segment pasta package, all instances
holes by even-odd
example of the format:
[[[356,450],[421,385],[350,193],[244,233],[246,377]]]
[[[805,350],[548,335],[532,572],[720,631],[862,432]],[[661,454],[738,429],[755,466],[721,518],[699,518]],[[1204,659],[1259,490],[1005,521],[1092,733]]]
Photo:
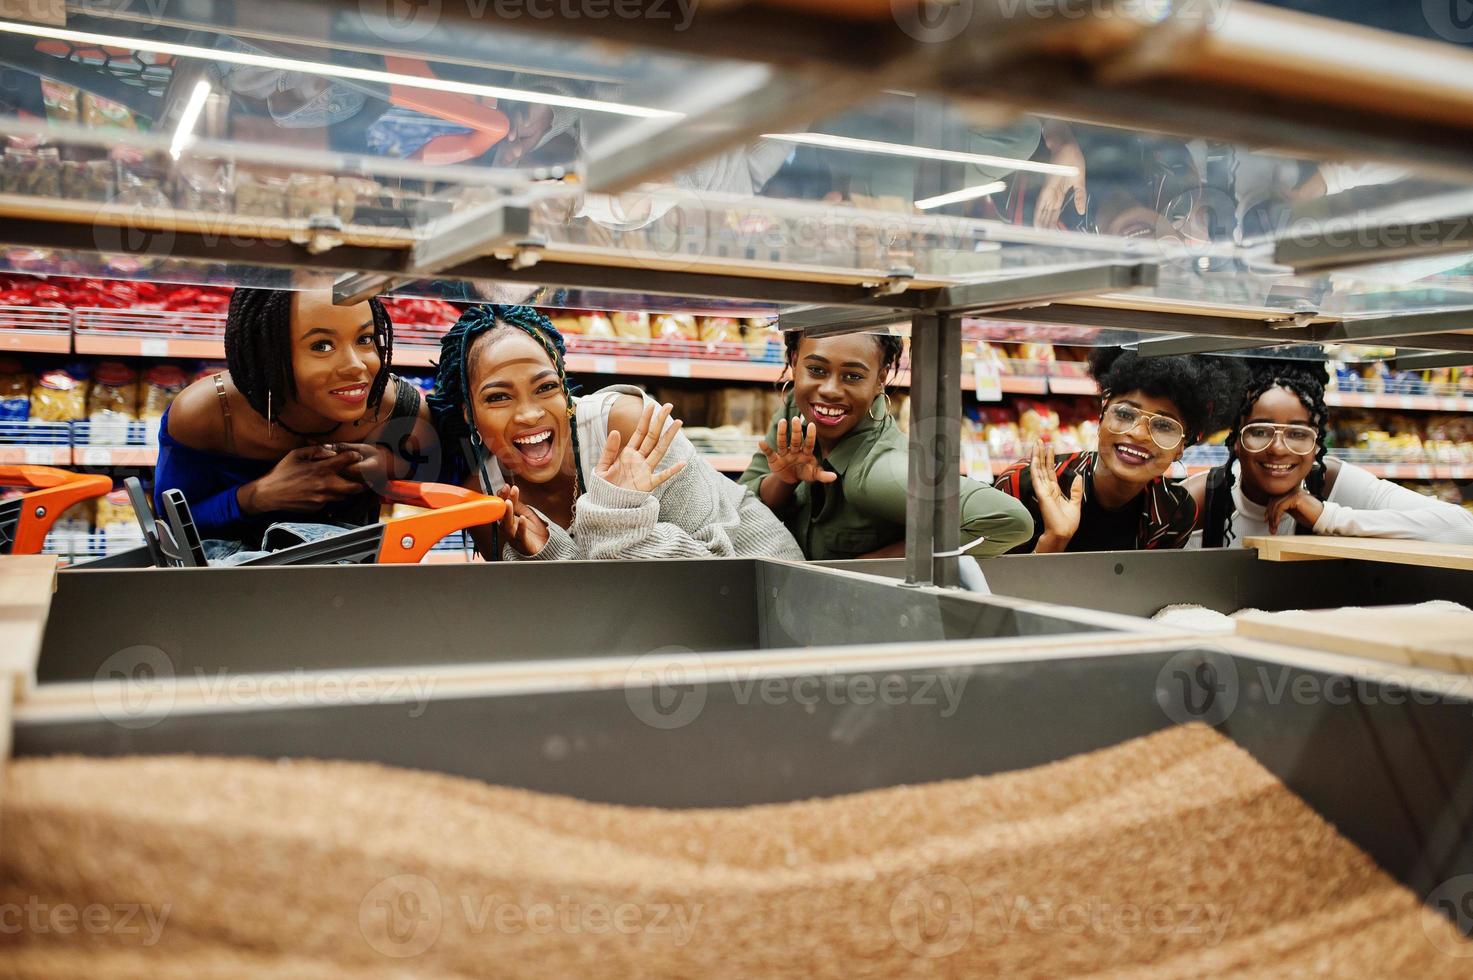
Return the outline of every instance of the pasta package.
[[[65,422],[80,421],[85,418],[87,406],[87,382],[70,374],[64,370],[58,369],[45,372],[39,376],[31,390],[30,415],[31,420],[46,422]]]
[[[100,530],[118,529],[131,530],[137,527],[137,519],[126,490],[115,490],[96,500],[95,511],[95,526]]]
[[[700,340],[707,343],[736,343],[741,341],[741,330],[739,322],[735,319],[727,317],[702,317],[699,323]]]
[[[87,400],[86,416],[93,420],[106,420],[111,418],[136,419],[138,412],[138,385],[136,372],[119,362],[103,362],[98,364]]]
[[[607,316],[601,313],[592,313],[578,318],[581,333],[592,338],[613,339],[616,335],[614,326]]]
[[[655,340],[683,340],[698,341],[700,336],[695,317],[687,314],[663,315],[656,318],[653,325],[653,335]]]
[[[146,420],[160,418],[176,396],[187,385],[187,379],[182,369],[174,365],[159,365],[150,369],[146,376],[139,405],[139,417]]]
[[[12,358],[0,358],[0,422],[9,421],[26,421],[30,414],[30,378],[23,370],[19,362]]]
[[[649,314],[642,312],[615,312],[611,317],[613,329],[617,336],[624,339],[647,341],[651,339],[651,326]]]

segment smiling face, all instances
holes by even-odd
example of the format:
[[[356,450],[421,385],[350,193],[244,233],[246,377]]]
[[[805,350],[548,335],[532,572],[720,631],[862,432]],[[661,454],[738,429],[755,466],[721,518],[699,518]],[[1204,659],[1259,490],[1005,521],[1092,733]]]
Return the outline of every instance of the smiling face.
[[[1260,452],[1248,452],[1240,439],[1237,451],[1244,491],[1253,499],[1279,497],[1297,489],[1308,476],[1315,460],[1315,452],[1299,455],[1289,450],[1281,432]],[[1242,420],[1242,427],[1257,423],[1313,427],[1312,413],[1293,392],[1281,387],[1272,387],[1249,406]]]
[[[290,329],[295,401],[310,412],[339,423],[350,423],[365,416],[370,387],[381,366],[381,358],[374,344],[373,312],[367,302],[348,306],[334,306],[328,293],[315,291],[298,292],[293,298]]]
[[[1182,426],[1182,413],[1171,399],[1148,395],[1140,390],[1110,397],[1105,406],[1099,432],[1099,462],[1106,471],[1124,483],[1143,486],[1164,475],[1185,450],[1186,438],[1167,450],[1152,439],[1152,425],[1160,428],[1163,441],[1170,441],[1166,436],[1167,423],[1141,415],[1129,431],[1119,433],[1111,430],[1112,410],[1120,407],[1167,418]]]
[[[818,425],[818,439],[825,445],[834,445],[861,422],[883,389],[881,348],[874,335],[850,334],[826,338],[803,338],[799,342],[791,365],[795,406],[805,419]]]
[[[468,354],[469,395],[473,409],[473,421],[482,439],[501,465],[517,482],[546,483],[557,477],[572,447],[566,396],[554,365],[541,345],[521,330],[501,328],[478,337]]]

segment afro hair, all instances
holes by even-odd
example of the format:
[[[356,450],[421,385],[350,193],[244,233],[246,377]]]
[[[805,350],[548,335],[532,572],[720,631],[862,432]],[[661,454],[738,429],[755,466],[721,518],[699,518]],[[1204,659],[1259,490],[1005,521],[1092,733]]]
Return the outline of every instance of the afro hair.
[[[1090,371],[1105,398],[1141,391],[1148,396],[1169,399],[1181,413],[1188,443],[1196,443],[1211,433],[1230,426],[1239,413],[1241,395],[1248,382],[1248,370],[1238,358],[1197,355],[1145,357],[1117,346],[1093,350],[1090,360]]]

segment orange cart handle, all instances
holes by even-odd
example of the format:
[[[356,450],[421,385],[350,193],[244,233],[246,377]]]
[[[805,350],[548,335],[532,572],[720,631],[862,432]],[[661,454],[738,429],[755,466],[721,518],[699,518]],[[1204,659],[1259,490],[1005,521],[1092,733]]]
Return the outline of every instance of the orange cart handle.
[[[448,535],[472,527],[495,523],[501,519],[507,507],[507,501],[501,498],[481,495],[451,487],[445,488],[469,494],[474,499],[403,518],[391,520],[385,523],[377,560],[379,564],[418,563],[441,540]],[[432,487],[445,485],[425,484]]]
[[[11,554],[39,554],[47,534],[63,512],[80,501],[104,496],[112,490],[112,478],[103,475],[75,473],[67,470],[33,465],[0,465],[0,485],[37,488],[21,497],[21,508],[11,549]]]
[[[485,495],[454,485],[430,482],[389,481],[381,496],[395,502],[434,509],[485,499]]]

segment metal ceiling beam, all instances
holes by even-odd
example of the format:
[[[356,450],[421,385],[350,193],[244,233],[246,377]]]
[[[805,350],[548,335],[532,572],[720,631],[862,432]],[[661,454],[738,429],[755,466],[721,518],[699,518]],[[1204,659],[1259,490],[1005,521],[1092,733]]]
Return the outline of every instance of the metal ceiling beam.
[[[1412,353],[1395,357],[1390,362],[1396,370],[1414,370],[1464,366],[1473,364],[1473,350],[1448,353],[1434,353],[1430,352]]]
[[[1315,341],[1322,343],[1367,343],[1396,338],[1437,334],[1464,329],[1473,329],[1473,309],[1457,309],[1443,311],[1351,319],[1327,324],[1312,325],[1309,329]],[[1469,335],[1469,340],[1473,342],[1473,335]]]
[[[783,330],[800,330],[808,336],[827,336],[871,330],[903,319],[896,312],[937,313],[959,316],[1048,303],[1059,300],[1152,286],[1156,283],[1159,269],[1155,263],[1106,263],[1095,266],[1058,270],[932,290],[875,295],[866,305],[883,308],[884,312],[864,313],[854,309],[807,309],[781,315],[780,323]]]
[[[1275,243],[1274,262],[1291,268],[1297,273],[1320,273],[1359,266],[1473,251],[1473,214],[1438,220],[1357,225],[1329,223],[1312,231],[1293,230]]]
[[[1138,355],[1144,357],[1175,356],[1208,353],[1221,353],[1262,348],[1266,343],[1256,339],[1222,338],[1207,336],[1185,335],[1181,336],[1141,341],[1136,348]]]

